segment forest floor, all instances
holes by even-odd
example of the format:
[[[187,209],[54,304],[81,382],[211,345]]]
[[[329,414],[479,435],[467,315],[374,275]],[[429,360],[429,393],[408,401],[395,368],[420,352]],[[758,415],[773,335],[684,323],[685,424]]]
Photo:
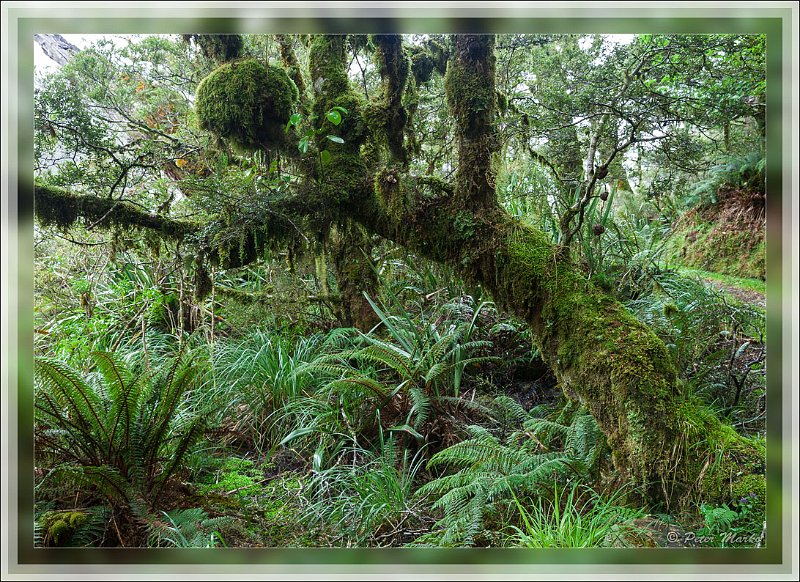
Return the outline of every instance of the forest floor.
[[[726,293],[745,303],[749,303],[762,309],[766,308],[766,286],[765,282],[757,279],[749,279],[729,276],[717,273],[694,269],[682,269],[685,273],[699,276],[700,278]]]

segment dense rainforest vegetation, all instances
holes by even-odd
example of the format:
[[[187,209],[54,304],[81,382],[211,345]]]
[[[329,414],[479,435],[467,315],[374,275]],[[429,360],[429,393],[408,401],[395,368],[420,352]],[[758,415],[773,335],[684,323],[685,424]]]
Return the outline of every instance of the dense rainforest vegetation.
[[[55,34],[36,39],[60,66],[37,75],[35,95],[35,543],[40,546],[255,547],[503,546],[544,547],[764,546],[765,541],[765,37],[756,35],[193,35],[108,37],[81,49]]]

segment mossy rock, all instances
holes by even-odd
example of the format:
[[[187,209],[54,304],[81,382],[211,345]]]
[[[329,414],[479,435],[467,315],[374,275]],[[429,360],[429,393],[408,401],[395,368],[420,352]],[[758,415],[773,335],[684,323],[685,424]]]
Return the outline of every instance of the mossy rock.
[[[236,145],[245,149],[257,149],[261,148],[282,149],[289,145],[286,136],[285,127],[299,98],[297,87],[284,70],[279,67],[263,65],[254,59],[224,64],[207,76],[198,86],[196,100],[196,110],[200,127],[228,139]]]

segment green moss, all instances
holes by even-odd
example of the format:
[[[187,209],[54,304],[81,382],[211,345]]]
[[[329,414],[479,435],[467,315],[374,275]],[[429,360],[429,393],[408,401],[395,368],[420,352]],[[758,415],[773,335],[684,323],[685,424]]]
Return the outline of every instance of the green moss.
[[[51,545],[59,546],[63,546],[68,544],[76,530],[82,526],[87,520],[87,513],[80,511],[69,510],[65,511],[55,511],[46,513],[40,518],[48,539]]]
[[[677,394],[675,369],[664,344],[620,305],[585,279],[576,268],[558,256],[558,249],[551,244],[543,233],[511,222],[507,235],[507,250],[496,257],[497,273],[495,280],[500,289],[494,299],[513,308],[530,322],[540,351],[553,368],[565,393],[587,405],[608,439],[614,453],[615,466],[645,488],[651,488],[659,475],[666,475],[669,463],[667,442],[675,435],[669,423],[670,405]],[[654,491],[647,491],[644,496],[659,495]]]
[[[737,221],[732,219],[718,220],[718,216],[712,208],[703,213],[697,212],[688,214],[676,228],[667,247],[667,260],[672,263],[736,277],[766,280],[765,228],[753,228],[752,224],[746,221]]]
[[[297,88],[301,103],[305,100],[305,84],[300,64],[294,51],[292,37],[288,35],[279,34],[274,36],[280,47],[281,60],[289,75]]]
[[[498,109],[501,113],[505,113],[507,111],[509,104],[508,96],[503,92],[498,90],[496,93],[496,100]]]
[[[496,204],[495,183],[495,171],[492,163],[493,155],[499,148],[494,121],[496,106],[494,39],[491,35],[457,35],[455,42],[455,55],[449,60],[444,82],[447,103],[451,113],[455,117],[458,146],[458,167],[456,175],[456,196],[461,199],[459,204],[466,209],[475,209]]]
[[[459,42],[469,42],[469,46],[463,52],[459,52],[456,59],[450,62],[445,75],[444,84],[448,106],[455,117],[458,129],[468,135],[477,132],[482,132],[492,122],[496,103],[496,94],[494,82],[495,57],[493,51],[493,43],[480,37],[473,37],[470,41],[459,39]],[[482,67],[485,62],[488,66]]]
[[[447,50],[443,45],[435,40],[430,39],[422,45],[415,45],[408,48],[411,60],[411,68],[415,81],[418,86],[428,82],[431,78],[434,71],[444,74],[446,70],[447,59],[448,55]]]
[[[678,307],[673,303],[670,302],[663,305],[663,312],[665,316],[669,317],[677,314],[679,311]]]
[[[677,416],[681,429],[683,442],[687,443],[684,453],[695,461],[687,463],[687,478],[694,478],[698,481],[691,483],[703,500],[718,503],[729,503],[754,492],[764,497],[764,476],[766,460],[766,448],[762,440],[741,436],[729,425],[722,423],[710,409],[694,400],[687,400],[678,407]]]
[[[248,149],[269,148],[286,149],[290,145],[286,137],[285,127],[299,98],[297,87],[284,70],[278,67],[265,66],[253,59],[225,64],[216,69],[199,84],[195,104],[200,127],[232,141],[237,146]]]
[[[338,309],[337,317],[343,327],[356,327],[366,332],[377,323],[378,318],[365,296],[374,297],[378,283],[377,276],[370,259],[372,252],[372,239],[358,224],[349,221],[345,224],[334,229],[330,239],[331,255],[341,300]]]
[[[376,35],[372,37],[376,48],[375,55],[381,77],[383,81],[383,101],[382,105],[385,112],[384,123],[382,135],[394,160],[405,166],[407,162],[407,152],[404,146],[404,131],[409,118],[408,113],[402,102],[407,87],[411,65],[410,60],[403,50],[402,37],[398,35]]]
[[[410,48],[411,62],[411,69],[415,79],[416,84],[419,85],[426,83],[430,80],[435,69],[435,63],[431,54],[422,47],[414,46]]]
[[[212,292],[213,284],[208,272],[203,255],[199,255],[195,261],[194,285],[195,297],[198,301],[202,301]]]
[[[327,103],[320,103],[320,96],[323,100],[345,94],[349,89],[349,83],[347,75],[346,60],[345,37],[341,35],[315,35],[309,49],[309,66],[315,93],[317,97],[315,108],[315,112],[322,113],[330,109]]]
[[[318,147],[329,151],[330,159],[323,167],[313,167],[314,188],[308,192],[309,201],[324,208],[338,208],[356,192],[363,191],[368,182],[367,159],[363,154],[360,146],[367,138],[368,130],[362,114],[365,101],[351,89],[346,72],[345,36],[337,35],[321,35],[314,38],[310,50],[309,60],[315,92],[314,115],[320,122]],[[345,109],[340,125],[334,126],[326,117],[327,112],[337,106]],[[325,138],[328,133],[343,137],[344,144],[332,144]]]
[[[455,214],[452,224],[456,234],[460,238],[465,241],[473,237],[475,233],[476,222],[473,214],[467,211],[460,211]]]

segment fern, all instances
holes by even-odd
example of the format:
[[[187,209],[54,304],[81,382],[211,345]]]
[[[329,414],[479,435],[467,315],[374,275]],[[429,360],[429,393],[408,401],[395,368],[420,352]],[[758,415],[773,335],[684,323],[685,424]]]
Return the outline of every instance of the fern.
[[[428,469],[446,467],[456,471],[428,482],[417,490],[416,495],[435,498],[432,508],[444,512],[437,525],[440,544],[473,544],[478,533],[488,527],[487,517],[509,506],[514,494],[536,496],[555,480],[588,479],[598,468],[606,450],[604,436],[594,420],[585,410],[579,409],[565,425],[555,420],[532,417],[506,397],[499,397],[487,408],[496,410],[495,430],[504,435],[511,423],[519,427],[504,438],[494,434],[490,428],[474,425],[468,427],[469,438],[435,454],[428,463]]]
[[[85,547],[97,545],[103,540],[109,519],[110,513],[106,507],[96,506],[85,509],[61,510],[46,511],[38,515],[35,524],[35,545],[39,547],[44,546],[58,546]]]
[[[232,526],[234,522],[233,518],[227,516],[212,518],[201,508],[194,508],[166,512],[162,511],[159,517],[150,516],[148,520],[148,547],[208,548],[212,548],[226,545],[220,530]]]
[[[99,374],[85,380],[68,366],[53,360],[37,359],[35,363],[37,438],[39,456],[49,451],[62,461],[52,467],[37,487],[67,490],[93,489],[108,500],[112,507],[129,506],[136,498],[155,504],[162,489],[179,468],[185,455],[203,434],[202,416],[193,407],[187,392],[194,376],[191,368],[178,357],[164,369],[134,374],[117,354],[92,353]]]

